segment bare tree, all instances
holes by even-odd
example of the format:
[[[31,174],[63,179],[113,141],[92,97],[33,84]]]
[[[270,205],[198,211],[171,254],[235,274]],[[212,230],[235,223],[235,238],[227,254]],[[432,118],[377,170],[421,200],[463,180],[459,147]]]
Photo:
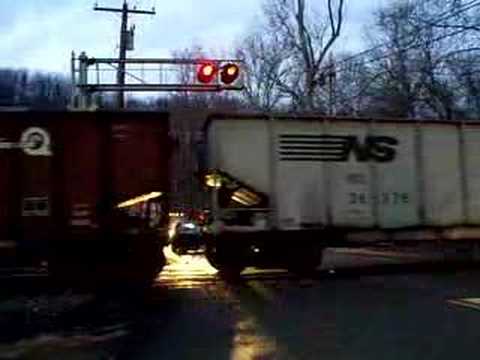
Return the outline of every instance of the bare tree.
[[[371,66],[376,74],[374,83],[375,93],[375,102],[370,110],[379,115],[416,118],[418,105],[422,88],[423,80],[422,74],[417,71],[421,52],[415,46],[417,41],[418,31],[411,22],[414,6],[408,1],[401,3],[396,3],[378,11],[376,15],[377,21],[378,41],[385,45],[372,52],[369,56],[370,60],[380,59],[377,61],[373,61]]]
[[[237,50],[237,57],[243,60],[246,66],[244,98],[249,107],[258,110],[271,111],[279,105],[282,99],[282,94],[278,89],[277,85],[281,77],[281,67],[284,60],[283,52],[278,46],[278,39],[275,33],[268,36],[258,31],[245,38]]]
[[[473,0],[421,0],[417,5],[421,15],[428,15],[426,18],[421,16],[417,19],[423,24],[433,28],[442,29],[456,29],[465,30],[471,32],[476,32],[478,37],[480,30],[480,22],[479,17],[480,13],[477,2]],[[448,16],[442,16],[446,11],[448,12]]]
[[[345,63],[337,73],[336,84],[336,97],[335,102],[337,109],[337,114],[346,115],[353,115],[357,116],[368,115],[367,111],[371,104],[372,97],[375,93],[374,83],[377,79],[373,69],[366,62],[362,57]],[[352,56],[351,54],[344,54],[337,57],[339,62]]]
[[[244,51],[248,62],[252,66],[249,70],[253,72],[252,81],[262,81],[250,87],[258,92],[253,94],[258,100],[259,92],[268,99],[267,104],[277,103],[282,99],[287,99],[294,109],[303,110],[320,110],[326,108],[321,100],[322,85],[327,56],[340,35],[344,21],[345,0],[322,0],[326,8],[322,9],[312,1],[302,0],[266,0],[263,7],[265,22],[259,34],[251,35],[247,39]]]
[[[455,92],[457,99],[457,107],[459,111],[459,116],[465,119],[480,119],[480,66],[478,63],[478,57],[470,53],[464,53],[449,57],[447,64],[448,70],[451,74],[450,78],[452,83],[452,91]]]
[[[460,88],[455,85],[461,73],[461,63],[453,61],[479,50],[476,44],[476,30],[468,24],[474,23],[472,6],[480,3],[473,1],[466,3],[460,0],[422,0],[414,2],[406,0],[401,0],[389,5],[376,13],[377,27],[373,36],[376,40],[374,51],[369,52],[366,58],[374,76],[370,87],[373,94],[370,110],[377,114],[400,117],[434,117],[447,120],[462,116],[466,113],[462,108],[465,102]],[[472,82],[463,84],[471,86],[469,94],[473,95]]]
[[[28,106],[34,108],[51,108],[62,109],[66,108],[70,98],[71,92],[71,88],[66,78],[58,74],[44,73],[30,73],[26,70],[0,69],[0,105],[7,106]]]
[[[411,118],[430,117],[447,120],[463,117],[480,117],[480,69],[477,65],[480,35],[480,1],[470,0],[396,0],[376,12],[376,29],[368,32],[374,47],[358,56],[335,57],[336,67],[335,97],[338,111],[343,114],[351,113],[355,114]],[[332,71],[331,63],[332,49],[340,35],[344,18],[345,2],[338,0],[324,0],[324,13],[318,4],[306,0],[265,0],[263,9],[266,20],[260,29],[250,34],[242,44],[240,53],[247,63],[250,72],[247,82],[246,100],[257,108],[270,109],[285,105],[296,110],[326,111],[329,100],[328,76]]]
[[[2,69],[4,70],[0,70],[0,106],[8,106],[15,105],[16,92],[17,74],[14,70],[6,69]]]

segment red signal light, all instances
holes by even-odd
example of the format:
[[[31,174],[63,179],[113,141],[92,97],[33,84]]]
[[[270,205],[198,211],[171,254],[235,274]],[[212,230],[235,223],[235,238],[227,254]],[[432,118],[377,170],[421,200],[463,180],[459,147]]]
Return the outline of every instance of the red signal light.
[[[235,82],[238,78],[240,74],[240,69],[238,65],[231,63],[230,63],[223,66],[221,72],[221,80],[224,84],[229,85]]]
[[[203,62],[199,67],[197,75],[198,81],[204,84],[208,84],[214,81],[215,77],[217,76],[218,70],[216,64],[212,62]]]

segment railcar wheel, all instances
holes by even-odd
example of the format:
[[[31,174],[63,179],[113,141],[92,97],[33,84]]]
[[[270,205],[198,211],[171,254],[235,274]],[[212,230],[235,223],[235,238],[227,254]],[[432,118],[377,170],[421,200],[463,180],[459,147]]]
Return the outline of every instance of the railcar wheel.
[[[245,267],[239,263],[235,263],[231,261],[221,254],[216,244],[207,244],[205,253],[207,259],[212,267],[216,269],[221,277],[228,280],[238,279]]]

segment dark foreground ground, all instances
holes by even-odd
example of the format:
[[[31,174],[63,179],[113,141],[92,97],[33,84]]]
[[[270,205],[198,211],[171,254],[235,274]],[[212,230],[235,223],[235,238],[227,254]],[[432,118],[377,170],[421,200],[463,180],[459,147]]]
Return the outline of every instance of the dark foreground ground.
[[[167,251],[170,263],[161,275],[151,292],[142,297],[122,292],[92,295],[55,290],[45,291],[41,284],[42,280],[22,279],[3,281],[0,303],[0,359],[226,359],[230,360],[301,359],[476,359],[480,350],[480,333],[476,327],[480,321],[480,266],[445,259],[443,254],[394,249],[328,251],[324,266],[310,279],[300,279],[282,271],[263,271],[247,270],[242,281],[234,284],[224,282],[200,255],[179,257]]]

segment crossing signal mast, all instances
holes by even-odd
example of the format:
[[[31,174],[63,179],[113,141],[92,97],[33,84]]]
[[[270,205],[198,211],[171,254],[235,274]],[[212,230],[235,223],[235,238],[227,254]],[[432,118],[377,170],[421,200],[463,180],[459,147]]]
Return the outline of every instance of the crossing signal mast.
[[[92,107],[92,95],[99,92],[118,92],[118,108],[122,110],[125,106],[125,92],[143,92],[147,91],[156,92],[206,92],[239,91],[244,89],[243,63],[239,60],[231,59],[211,59],[173,58],[127,58],[127,51],[133,50],[135,27],[128,28],[128,14],[145,15],[156,15],[155,7],[151,11],[134,9],[130,9],[128,3],[124,0],[123,8],[112,8],[100,7],[96,3],[93,10],[117,13],[122,13],[119,58],[100,58],[90,57],[84,52],[77,56],[72,52],[72,81],[75,91],[73,102],[73,108],[87,109]],[[117,71],[116,81],[106,80],[104,75],[112,71],[113,69]],[[147,72],[151,76],[146,76]]]
[[[135,27],[128,28],[128,24],[129,14],[144,15],[157,15],[154,7],[151,11],[137,10],[134,6],[133,10],[129,8],[127,0],[124,0],[123,6],[121,9],[115,8],[99,7],[97,2],[94,7],[94,11],[100,11],[116,13],[121,13],[122,17],[120,35],[119,60],[120,60],[117,73],[117,83],[121,86],[125,84],[125,61],[127,57],[127,51],[134,49],[134,37]],[[124,108],[125,104],[124,92],[121,89],[118,94],[118,108]]]

